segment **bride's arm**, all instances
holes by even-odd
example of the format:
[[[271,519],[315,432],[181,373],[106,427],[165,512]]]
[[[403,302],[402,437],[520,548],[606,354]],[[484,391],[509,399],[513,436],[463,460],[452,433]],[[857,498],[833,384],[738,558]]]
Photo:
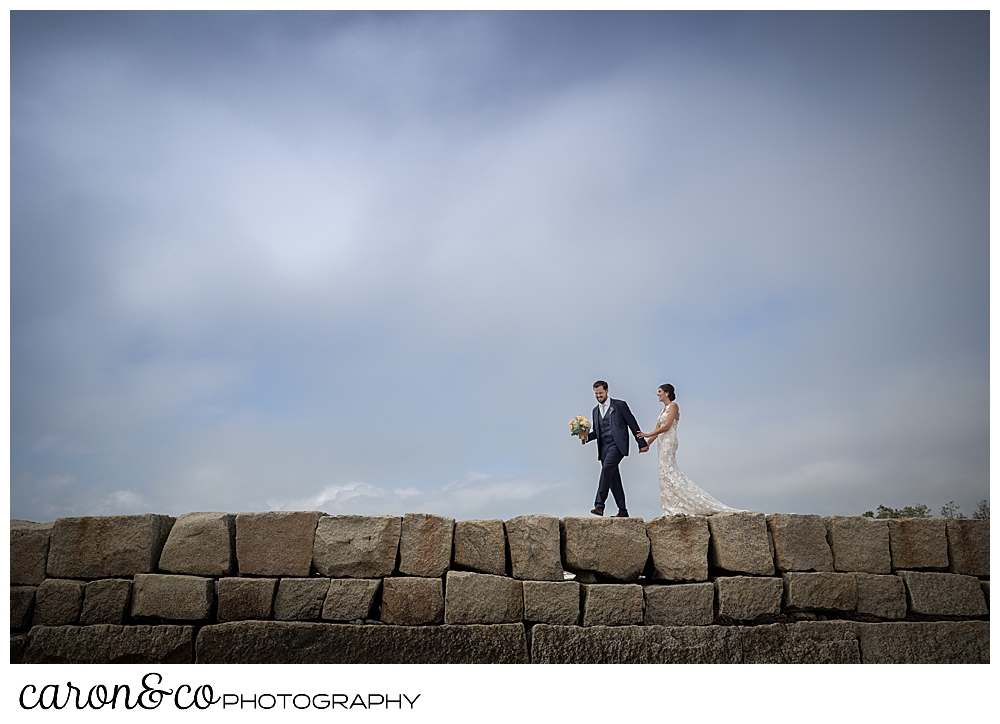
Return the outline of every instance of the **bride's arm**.
[[[663,428],[656,427],[650,432],[644,432],[640,431],[636,434],[649,439],[653,438],[663,431]]]
[[[669,406],[667,416],[662,425],[658,426],[649,433],[640,433],[646,438],[648,442],[652,442],[658,435],[669,430],[677,416],[678,407],[674,402]]]

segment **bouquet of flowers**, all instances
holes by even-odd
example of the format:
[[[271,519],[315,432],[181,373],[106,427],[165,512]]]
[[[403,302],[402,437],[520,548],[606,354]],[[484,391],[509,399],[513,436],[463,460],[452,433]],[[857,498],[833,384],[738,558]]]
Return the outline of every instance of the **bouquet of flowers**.
[[[589,435],[592,426],[590,421],[583,416],[578,415],[569,421],[569,425],[570,431],[573,436],[578,436],[582,433]],[[585,444],[586,440],[582,440],[580,444]]]

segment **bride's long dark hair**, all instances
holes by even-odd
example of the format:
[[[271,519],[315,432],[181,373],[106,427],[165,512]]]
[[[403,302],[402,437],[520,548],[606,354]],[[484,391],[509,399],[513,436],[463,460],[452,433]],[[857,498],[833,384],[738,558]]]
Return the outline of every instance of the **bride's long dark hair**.
[[[675,389],[673,385],[669,384],[664,384],[659,386],[659,389],[665,393],[671,401],[675,401]]]

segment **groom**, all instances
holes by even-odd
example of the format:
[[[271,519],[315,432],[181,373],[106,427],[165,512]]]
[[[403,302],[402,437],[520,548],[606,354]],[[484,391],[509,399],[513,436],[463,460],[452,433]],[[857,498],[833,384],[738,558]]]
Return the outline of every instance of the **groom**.
[[[629,447],[629,429],[635,437],[640,453],[648,451],[649,447],[645,440],[639,435],[640,429],[626,402],[608,397],[608,383],[600,379],[593,386],[598,405],[593,409],[593,428],[588,435],[580,434],[579,438],[585,442],[597,439],[598,447],[598,457],[602,464],[602,470],[594,509],[590,512],[603,517],[606,498],[610,489],[619,512],[613,517],[629,517],[626,506],[619,467],[623,457],[628,455]]]

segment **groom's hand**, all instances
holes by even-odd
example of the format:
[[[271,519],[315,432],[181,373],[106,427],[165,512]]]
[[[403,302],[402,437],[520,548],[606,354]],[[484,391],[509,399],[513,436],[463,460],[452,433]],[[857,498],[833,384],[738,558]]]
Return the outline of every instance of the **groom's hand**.
[[[639,450],[640,453],[644,453],[648,451],[649,450],[649,446],[648,445],[645,447],[641,447]]]

